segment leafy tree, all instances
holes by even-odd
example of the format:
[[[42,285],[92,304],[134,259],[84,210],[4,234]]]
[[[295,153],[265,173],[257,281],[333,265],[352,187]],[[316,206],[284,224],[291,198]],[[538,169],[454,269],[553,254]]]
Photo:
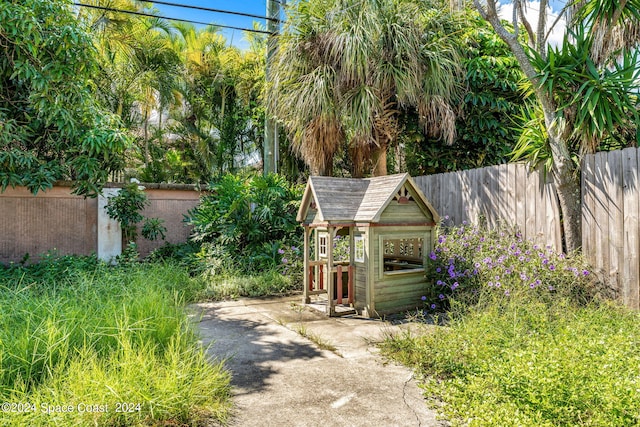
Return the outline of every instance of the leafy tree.
[[[92,77],[97,70],[96,52],[88,35],[81,29],[72,15],[68,0],[8,0],[0,3],[0,44],[4,53],[0,56],[0,184],[4,190],[8,186],[25,185],[34,193],[51,187],[56,180],[70,179],[75,181],[75,192],[82,194],[96,194],[107,180],[109,173],[122,169],[122,153],[128,141],[117,118],[103,110],[96,100]]]
[[[141,166],[141,176],[153,179],[160,168],[156,156],[160,152],[164,142],[165,129],[163,119],[167,109],[178,106],[182,100],[180,91],[184,68],[181,59],[171,44],[172,26],[164,19],[139,16],[132,16],[110,11],[82,8],[80,17],[93,36],[99,55],[100,72],[96,78],[101,101],[119,116],[136,137],[136,146],[128,151],[127,165],[129,169]],[[144,10],[144,4],[128,0],[119,0],[115,2],[97,1],[98,5],[108,6],[136,12]]]
[[[426,132],[433,135],[443,135],[452,142],[455,131],[453,110],[450,105],[457,92],[459,66],[456,53],[445,30],[449,17],[440,3],[393,0],[365,2],[357,0],[322,0],[318,1],[300,1],[293,7],[280,40],[279,53],[273,72],[274,84],[270,89],[269,104],[288,132],[294,149],[305,160],[314,174],[331,174],[334,157],[346,141],[353,167],[352,176],[363,176],[365,162],[376,176],[387,174],[387,150],[399,133],[398,119],[399,111],[406,108],[415,109]]]
[[[201,181],[208,181],[212,176],[239,169],[242,165],[241,160],[254,152],[260,143],[262,124],[262,112],[258,107],[264,73],[264,45],[258,37],[251,38],[252,49],[242,54],[237,48],[227,46],[227,41],[218,33],[216,28],[197,29],[191,25],[175,24],[178,33],[174,40],[174,48],[182,57],[185,64],[184,90],[185,108],[175,113],[177,125],[172,129],[178,136],[178,141],[194,175]]]
[[[547,42],[549,25],[556,25],[558,21],[549,19],[548,1],[541,0],[537,24],[535,30],[525,16],[525,1],[514,0],[513,26],[511,30],[499,19],[496,0],[474,0],[475,7],[510,48],[529,82],[541,109],[552,163],[551,169],[563,217],[564,236],[567,250],[572,251],[581,246],[581,224],[579,167],[572,159],[571,144],[578,144],[582,153],[594,152],[602,141],[620,134],[637,133],[637,58],[630,48],[637,47],[640,10],[636,2],[610,2],[595,0],[568,4],[561,12],[567,19],[567,33],[561,46],[550,49]],[[521,28],[525,36],[520,36]]]
[[[494,33],[492,28],[473,10],[466,10],[464,16],[459,21],[460,29],[455,33],[460,49],[465,75],[465,91],[456,122],[456,138],[453,144],[425,136],[417,125],[417,117],[410,115],[403,117],[403,133],[398,139],[406,148],[407,171],[415,175],[420,175],[475,168],[508,162],[518,139],[518,132],[514,132],[514,128],[519,128],[528,120],[521,111],[532,102],[526,91],[522,89],[520,84],[524,77],[515,58],[506,44]]]

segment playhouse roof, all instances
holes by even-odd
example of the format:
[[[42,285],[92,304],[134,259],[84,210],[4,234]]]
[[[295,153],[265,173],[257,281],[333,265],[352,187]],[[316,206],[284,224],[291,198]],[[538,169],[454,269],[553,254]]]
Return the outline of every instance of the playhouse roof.
[[[298,222],[303,222],[312,203],[315,200],[315,207],[318,211],[320,220],[324,222],[378,222],[381,214],[404,184],[413,190],[418,204],[424,210],[428,210],[435,219],[438,215],[411,178],[408,173],[360,179],[348,178],[338,178],[319,176],[313,176],[309,178],[297,217]]]

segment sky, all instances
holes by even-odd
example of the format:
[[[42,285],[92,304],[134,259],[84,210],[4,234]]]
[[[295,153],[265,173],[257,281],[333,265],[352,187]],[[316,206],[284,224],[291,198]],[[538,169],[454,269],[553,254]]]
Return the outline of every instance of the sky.
[[[161,15],[168,17],[172,17],[244,28],[252,28],[254,21],[260,22],[264,27],[266,20],[229,14],[219,13],[155,4]],[[266,17],[266,0],[166,0],[170,2],[187,5],[199,6],[230,11],[247,13]],[[248,45],[244,38],[243,32],[238,30],[222,29],[221,33],[225,36],[229,43],[244,50]],[[565,27],[565,23],[562,19],[555,28],[549,38],[549,42],[553,45],[561,42]],[[535,29],[540,2],[532,1],[527,9],[527,14],[532,25]],[[509,0],[501,5],[500,16],[504,19],[511,20],[512,12],[512,4]],[[562,5],[558,0],[550,2],[559,10]],[[555,15],[547,21],[553,22]]]
[[[264,28],[266,25],[265,20],[241,16],[175,7],[166,5],[154,4],[162,16],[176,18],[186,19],[194,21],[225,25],[253,29],[253,21],[260,22]],[[173,3],[196,6],[245,13],[262,16],[266,16],[266,0],[164,0]],[[230,43],[242,49],[248,48],[248,44],[244,40],[244,35],[242,31],[227,29],[222,29],[221,32]]]
[[[562,43],[563,37],[565,32],[566,22],[564,19],[560,19],[558,23],[554,27],[548,39],[549,43],[554,46]],[[527,2],[527,8],[525,14],[535,32],[537,25],[540,6],[540,1]],[[500,5],[499,16],[503,19],[510,21],[512,20],[513,8],[513,2],[507,2]],[[551,25],[555,20],[557,16],[557,10],[554,11],[549,5],[547,8],[548,12],[547,25]],[[563,6],[558,2],[552,2],[557,8],[561,8]]]

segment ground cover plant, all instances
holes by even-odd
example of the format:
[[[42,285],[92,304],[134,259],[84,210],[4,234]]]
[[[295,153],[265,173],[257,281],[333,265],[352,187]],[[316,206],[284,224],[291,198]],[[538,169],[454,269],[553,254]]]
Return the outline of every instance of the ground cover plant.
[[[640,316],[604,299],[597,297],[592,275],[576,256],[569,259],[546,248],[541,248],[506,230],[490,232],[471,225],[444,229],[430,261],[435,290],[424,298],[427,311],[446,310],[446,326],[434,328],[421,334],[407,334],[387,340],[382,348],[385,354],[414,367],[421,377],[426,397],[452,425],[487,426],[629,426],[640,423]]]
[[[110,267],[92,257],[48,257],[38,264],[28,267],[0,268],[0,399],[15,404],[0,411],[0,425],[23,426],[73,425],[90,426],[200,425],[207,421],[225,422],[230,408],[229,376],[219,361],[211,363],[197,344],[197,337],[190,326],[183,304],[197,297],[204,284],[190,277],[186,271],[172,264],[155,263]]]

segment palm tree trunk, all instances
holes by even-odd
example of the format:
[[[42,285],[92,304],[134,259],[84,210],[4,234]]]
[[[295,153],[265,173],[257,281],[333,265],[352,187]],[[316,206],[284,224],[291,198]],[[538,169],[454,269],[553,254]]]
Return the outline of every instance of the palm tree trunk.
[[[144,163],[145,169],[147,168],[150,162],[150,150],[149,146],[148,129],[148,110],[145,109],[144,122]]]
[[[380,143],[380,146],[375,148],[374,153],[374,163],[372,173],[373,176],[385,176],[388,174],[387,165],[387,153],[388,143]]]

